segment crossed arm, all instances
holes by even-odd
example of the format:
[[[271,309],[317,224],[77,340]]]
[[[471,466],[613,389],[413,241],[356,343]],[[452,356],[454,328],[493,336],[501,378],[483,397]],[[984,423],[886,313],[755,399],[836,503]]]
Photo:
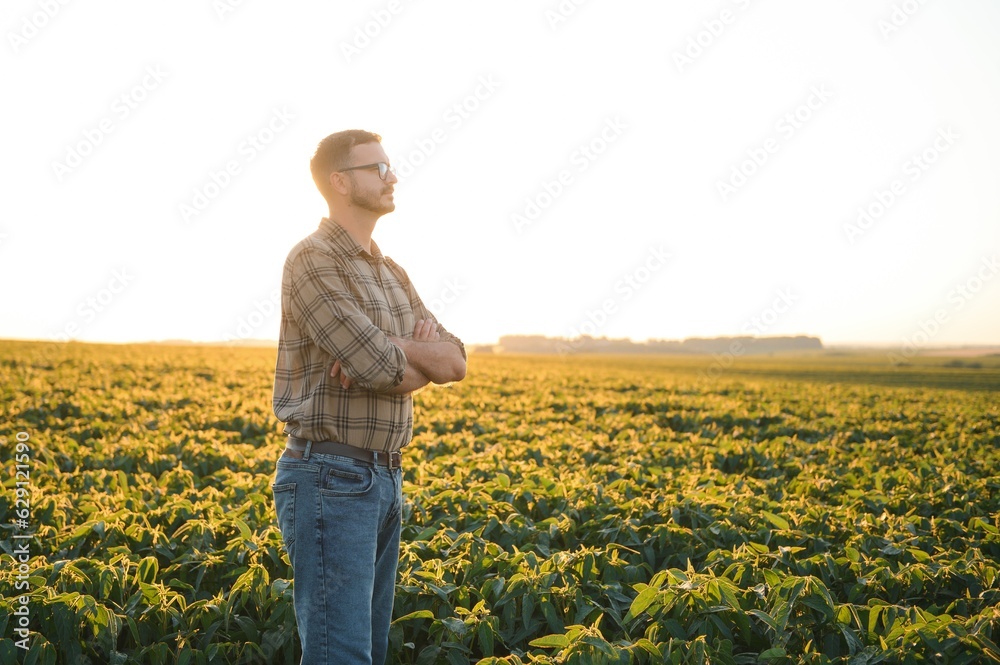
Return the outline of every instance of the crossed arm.
[[[349,287],[351,277],[343,262],[321,248],[306,244],[286,260],[285,277],[289,282],[288,314],[317,346],[335,360],[328,373],[346,389],[357,383],[357,389],[393,394],[407,394],[431,383],[446,383],[464,378],[466,369],[464,350],[453,335],[439,332],[437,323],[424,306],[402,269],[398,268],[398,278],[405,287],[414,313],[426,317],[416,322],[412,335],[405,338],[388,336],[374,324],[356,295]],[[403,372],[402,381],[396,385],[401,365]]]
[[[399,347],[407,358],[402,383],[386,391],[390,394],[408,394],[431,383],[440,384],[462,380],[466,373],[466,362],[458,346],[448,341],[440,341],[440,334],[437,330],[437,323],[431,319],[416,321],[412,339],[389,337],[390,342]],[[330,371],[331,378],[338,380],[344,389],[350,389],[353,382],[338,359],[333,364]]]

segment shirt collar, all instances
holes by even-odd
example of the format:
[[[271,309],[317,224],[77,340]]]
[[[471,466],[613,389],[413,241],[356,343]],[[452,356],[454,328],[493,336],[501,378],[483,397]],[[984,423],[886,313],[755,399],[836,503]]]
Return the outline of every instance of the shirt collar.
[[[344,252],[353,256],[360,255],[366,258],[370,258],[378,262],[384,261],[384,257],[379,248],[374,240],[371,241],[371,253],[367,252],[344,228],[334,221],[328,218],[324,217],[321,221],[319,229],[332,243]]]

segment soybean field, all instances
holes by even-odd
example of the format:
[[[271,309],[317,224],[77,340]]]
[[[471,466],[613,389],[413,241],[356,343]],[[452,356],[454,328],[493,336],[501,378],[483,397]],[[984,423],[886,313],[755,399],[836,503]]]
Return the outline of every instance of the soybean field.
[[[415,437],[404,453],[405,505],[390,658],[396,664],[883,663],[1000,663],[1000,356],[965,359],[919,356],[894,366],[884,353],[823,353],[738,358],[721,369],[709,357],[472,354],[466,381],[415,395]],[[270,408],[275,349],[197,346],[64,344],[0,341],[3,483],[0,512],[0,661],[51,664],[298,663],[299,653],[292,603],[294,581],[275,518],[270,487],[284,438]]]

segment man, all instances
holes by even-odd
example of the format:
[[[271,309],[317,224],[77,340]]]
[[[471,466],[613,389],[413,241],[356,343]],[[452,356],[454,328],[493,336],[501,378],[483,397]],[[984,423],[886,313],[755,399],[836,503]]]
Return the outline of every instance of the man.
[[[293,604],[303,653],[302,664],[379,665],[385,661],[393,602],[401,522],[401,450],[412,436],[412,392],[429,384],[459,381],[466,375],[466,354],[462,342],[439,325],[417,294],[405,271],[382,253],[371,238],[377,219],[394,210],[393,187],[397,181],[377,135],[357,129],[334,134],[321,141],[311,162],[312,175],[330,210],[315,232],[296,245],[289,254],[283,270],[281,326],[272,405],[289,438],[278,464],[272,489],[282,537],[292,563],[294,581]]]

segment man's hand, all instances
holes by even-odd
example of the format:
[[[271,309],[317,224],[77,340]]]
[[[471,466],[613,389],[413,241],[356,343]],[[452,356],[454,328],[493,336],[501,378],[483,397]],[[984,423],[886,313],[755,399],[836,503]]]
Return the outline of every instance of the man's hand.
[[[390,337],[390,341],[400,347],[407,356],[407,365],[416,369],[431,382],[440,384],[463,380],[466,372],[466,363],[459,347],[449,341],[442,342],[437,331],[437,324],[431,319],[417,321],[412,339]]]
[[[341,386],[345,390],[349,390],[354,381],[347,375],[342,366],[340,360],[335,360],[330,371],[330,377],[336,381],[339,381]]]
[[[437,330],[437,323],[431,319],[421,320],[416,322],[413,334],[413,340],[423,342],[436,342],[440,340],[440,334]]]

